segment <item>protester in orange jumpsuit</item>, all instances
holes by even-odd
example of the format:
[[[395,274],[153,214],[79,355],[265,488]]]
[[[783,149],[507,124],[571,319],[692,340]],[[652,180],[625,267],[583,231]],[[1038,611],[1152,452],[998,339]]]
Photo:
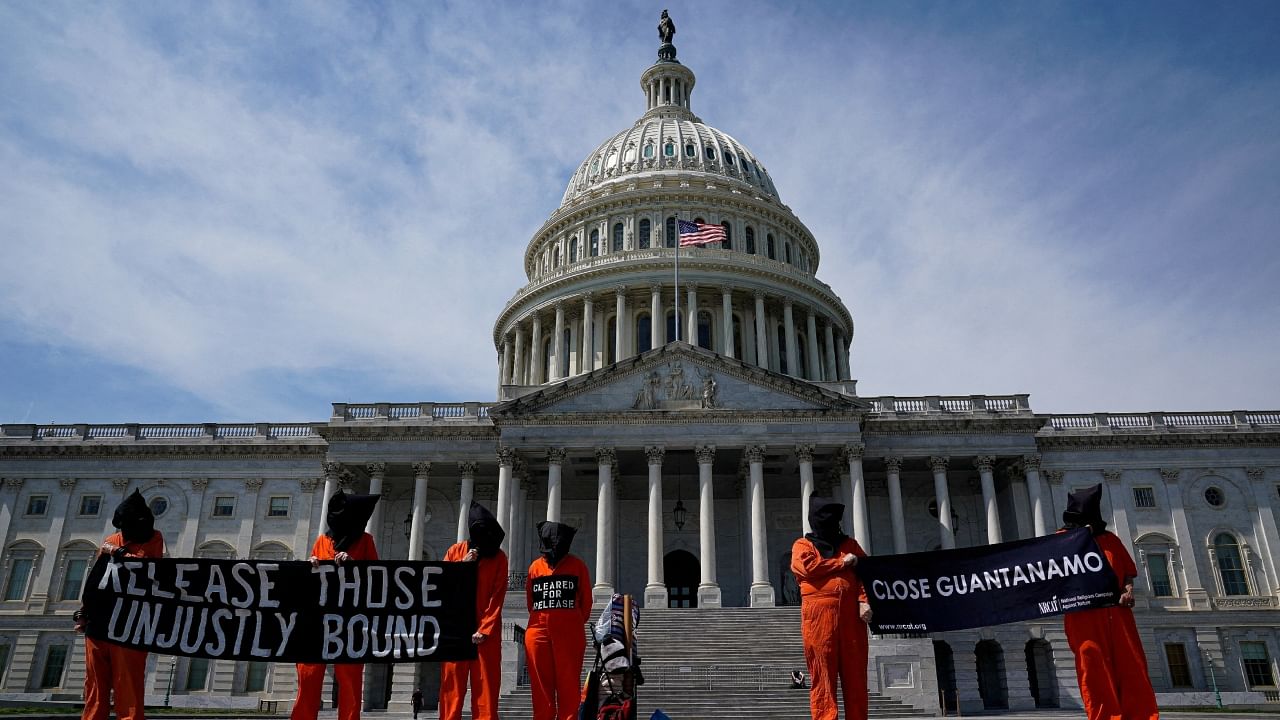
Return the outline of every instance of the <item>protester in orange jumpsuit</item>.
[[[590,576],[586,564],[568,552],[577,529],[556,522],[544,521],[537,524],[542,556],[530,565],[526,585],[526,598],[530,614],[525,639],[528,668],[531,687],[534,720],[575,720],[580,703],[580,683],[586,643],[584,625],[589,621],[592,603]]]
[[[147,652],[129,648],[106,641],[85,637],[86,669],[83,720],[107,720],[111,709],[110,696],[114,689],[114,707],[117,720],[145,720],[144,703]],[[107,537],[99,549],[98,554],[108,554],[116,558],[162,558],[166,549],[162,534],[154,529],[154,516],[141,494],[136,490],[115,509],[112,524],[120,531]],[[77,632],[84,632],[83,611],[76,611],[75,618]]]
[[[472,717],[478,720],[498,720],[498,696],[501,684],[502,610],[508,587],[508,557],[500,548],[506,533],[496,519],[485,507],[473,501],[469,509],[469,540],[451,545],[444,557],[445,561],[477,562],[476,616],[477,628],[472,637],[472,642],[477,645],[478,660],[443,663],[441,671],[439,720],[460,720],[468,682],[470,680]]]
[[[837,696],[837,678],[842,688],[846,718],[866,720],[868,712],[867,664],[868,660],[868,628],[871,612],[866,593],[855,571],[858,557],[867,555],[856,540],[845,535],[840,526],[845,506],[825,498],[810,497],[809,521],[812,531],[794,542],[791,554],[791,569],[797,580],[801,593],[802,632],[805,655],[811,682],[810,705],[813,720],[836,720],[839,716]]]
[[[1119,605],[1071,612],[1063,617],[1068,642],[1075,655],[1078,680],[1088,720],[1156,720],[1159,716],[1155,695],[1149,678],[1146,659],[1131,608],[1135,605],[1133,581],[1137,574],[1136,565],[1120,538],[1105,529],[1107,524],[1101,517],[1101,488],[1100,484],[1070,493],[1063,519],[1065,530],[1089,526],[1097,544],[1114,572],[1118,581]]]
[[[340,564],[348,560],[378,560],[378,554],[373,538],[365,531],[365,527],[379,499],[380,495],[349,495],[340,490],[330,498],[327,514],[328,531],[315,540],[310,560],[314,567],[324,560],[332,560]],[[318,663],[297,663],[298,692],[291,714],[291,720],[316,720],[320,707],[326,665]],[[334,665],[335,681],[338,687],[338,720],[359,720],[362,706],[363,664],[346,663]]]

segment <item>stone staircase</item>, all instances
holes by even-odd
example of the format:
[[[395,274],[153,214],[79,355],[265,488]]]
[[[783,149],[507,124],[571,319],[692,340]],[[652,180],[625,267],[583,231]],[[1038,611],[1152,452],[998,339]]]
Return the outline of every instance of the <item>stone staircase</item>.
[[[643,610],[636,636],[646,683],[637,689],[638,719],[645,720],[658,707],[675,720],[696,720],[704,718],[771,718],[781,720],[809,718],[809,692],[790,688],[790,671],[805,668],[798,607],[768,609],[754,608]],[[500,699],[500,716],[506,720],[532,719],[532,702],[529,688],[524,684]],[[872,693],[869,712],[872,717],[924,717],[928,714],[901,702]],[[591,668],[594,651],[589,643],[585,670]]]

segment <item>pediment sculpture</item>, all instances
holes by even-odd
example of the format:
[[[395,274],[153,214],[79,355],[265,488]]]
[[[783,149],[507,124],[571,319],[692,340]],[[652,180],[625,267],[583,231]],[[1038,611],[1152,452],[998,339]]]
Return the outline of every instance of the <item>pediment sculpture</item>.
[[[645,375],[637,392],[632,408],[640,410],[704,409],[717,407],[718,399],[718,385],[712,371],[697,370],[700,383],[697,390],[685,373],[679,360],[668,363],[665,375],[657,369],[652,370]]]

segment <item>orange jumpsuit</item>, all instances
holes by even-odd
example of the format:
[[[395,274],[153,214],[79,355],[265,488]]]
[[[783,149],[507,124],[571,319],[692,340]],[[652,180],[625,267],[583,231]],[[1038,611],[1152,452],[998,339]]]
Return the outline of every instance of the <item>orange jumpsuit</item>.
[[[586,564],[575,555],[567,554],[553,569],[544,557],[539,557],[530,565],[526,587],[526,598],[530,614],[525,639],[527,662],[531,687],[534,720],[575,720],[580,703],[580,683],[586,642],[584,625],[589,622],[592,604],[590,576]],[[533,580],[551,576],[572,576],[577,578],[577,591],[571,608],[534,609]]]
[[[297,696],[290,715],[291,720],[315,720],[320,709],[322,692],[326,665],[321,663],[298,663],[296,667],[298,687]],[[335,680],[338,686],[338,720],[359,720],[362,706],[363,678],[364,664],[334,663]],[[378,560],[378,553],[372,536],[365,533],[346,550],[351,560]],[[312,555],[321,560],[334,560],[337,552],[332,539],[326,535],[320,535],[313,546]]]
[[[115,712],[117,720],[144,720],[145,679],[147,652],[104,641],[85,637],[86,669],[83,720],[107,720],[110,712],[110,693],[115,689]],[[147,543],[126,543],[121,532],[117,532],[107,537],[104,542],[125,548],[125,556],[139,558],[160,558],[164,556],[165,547],[162,535],[157,531]]]
[[[1075,656],[1078,680],[1088,720],[1155,720],[1159,717],[1155,695],[1148,674],[1146,659],[1132,611],[1125,607],[1115,606],[1070,612],[1064,616],[1064,626],[1069,644]],[[1110,532],[1102,532],[1093,537],[1114,571],[1122,590],[1125,582],[1137,576],[1136,565],[1119,537]]]
[[[487,636],[485,641],[477,646],[478,660],[443,663],[441,673],[440,703],[439,720],[460,720],[468,682],[472,693],[472,717],[478,720],[498,720],[498,697],[501,684],[502,610],[508,587],[508,557],[499,549],[495,555],[477,560],[476,631]],[[459,542],[450,547],[444,557],[444,561],[461,561],[470,550],[468,542]]]
[[[802,600],[802,633],[806,660],[811,679],[811,715],[814,720],[836,720],[839,716],[837,697],[837,678],[842,688],[846,718],[866,720],[868,712],[868,630],[860,615],[859,602],[867,602],[867,595],[853,568],[844,568],[841,558],[848,553],[864,558],[866,553],[853,538],[846,537],[832,558],[823,558],[810,540],[802,538],[794,542],[791,554],[791,569],[798,582]]]

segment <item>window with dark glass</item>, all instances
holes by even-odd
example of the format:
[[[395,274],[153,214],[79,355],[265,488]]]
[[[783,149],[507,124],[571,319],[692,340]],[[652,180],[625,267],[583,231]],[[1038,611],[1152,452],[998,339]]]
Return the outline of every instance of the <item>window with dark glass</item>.
[[[599,231],[595,229],[590,231],[589,242],[589,252],[591,257],[595,257],[599,255]]]
[[[731,224],[727,221],[721,222],[721,226],[725,229],[725,239],[721,245],[723,249],[732,249],[732,231]]]
[[[287,517],[289,513],[290,503],[290,497],[286,496],[271,496],[269,501],[267,517]]]
[[[169,501],[164,496],[158,496],[153,498],[148,502],[148,506],[155,517],[161,517],[166,513],[169,507]]]
[[[603,364],[608,365],[617,362],[617,344],[616,346],[617,335],[616,316],[610,318],[606,326],[606,356]]]
[[[788,264],[792,264],[792,251],[790,243],[786,243],[784,247],[785,255],[785,262]]]
[[[1171,597],[1173,594],[1169,571],[1168,555],[1164,553],[1148,553],[1147,558],[1149,578],[1153,595],[1157,597]]]
[[[706,311],[699,311],[697,315],[697,330],[698,334],[697,341],[698,346],[703,348],[712,349],[712,317],[710,312]]]
[[[73,601],[80,598],[83,583],[89,562],[87,558],[74,558],[67,561],[60,593],[58,598],[63,601]]]
[[[1216,507],[1221,507],[1225,502],[1225,497],[1221,489],[1214,486],[1210,486],[1204,490],[1204,498],[1209,505]]]
[[[669,248],[673,248],[676,247],[677,241],[677,233],[676,235],[677,222],[675,217],[671,215],[666,221],[665,245]]]
[[[687,143],[685,146],[685,156],[691,158],[696,156],[696,149],[695,145],[691,143]]]
[[[235,505],[235,496],[217,496],[214,500],[212,514],[213,517],[230,517],[234,515]]]
[[[667,157],[675,157],[675,147],[673,143],[668,142],[664,146],[664,155]]]
[[[10,563],[8,576],[5,588],[4,600],[8,601],[21,600],[25,599],[28,583],[33,565],[33,558],[14,558]]]
[[[1185,643],[1165,643],[1164,647],[1166,659],[1170,674],[1170,683],[1172,687],[1192,687],[1193,685]]]
[[[29,516],[43,516],[47,513],[49,497],[48,495],[29,495],[25,514]]]
[[[674,310],[668,310],[666,318],[666,337],[669,342],[677,340],[687,340],[687,338],[683,338],[684,333],[678,333],[678,327]]]
[[[639,243],[638,247],[641,249],[646,249],[650,247],[651,239],[651,222],[647,219],[642,219],[639,224]]]
[[[200,691],[206,689],[209,666],[209,660],[206,658],[191,658],[189,662],[185,685],[186,691]]]
[[[82,495],[80,501],[78,515],[86,517],[95,517],[100,514],[102,497],[101,495]]]
[[[777,326],[777,340],[779,360],[779,366],[781,374],[789,374],[787,359],[787,339],[784,326]]]
[[[731,166],[735,165],[735,156],[731,153],[727,153],[725,157],[726,163]]]
[[[1245,641],[1240,644],[1243,669],[1245,673],[1246,680],[1250,688],[1261,687],[1275,687],[1275,682],[1273,672],[1265,642],[1253,641]]]
[[[755,245],[755,230],[749,225],[745,230],[745,239],[746,247],[745,249],[748,254],[755,254],[756,250]]]
[[[1235,538],[1227,533],[1221,533],[1214,538],[1214,547],[1224,594],[1229,596],[1244,595],[1250,595],[1245,569],[1243,565],[1239,545]]]
[[[716,156],[715,148],[709,145],[705,147],[705,158],[708,160],[715,160]]]
[[[651,144],[646,144],[643,149],[643,158],[654,158],[654,146]]]
[[[53,688],[60,687],[68,655],[68,646],[60,644],[49,645],[46,651],[45,661],[40,684],[41,688]]]
[[[807,344],[807,337],[803,334],[798,334],[797,341],[797,361],[796,376],[808,379]]]
[[[766,254],[769,259],[776,259],[775,242],[772,234],[767,234],[766,239]]]
[[[561,263],[561,253],[559,247],[555,247],[553,250],[553,267],[559,267]]]
[[[573,263],[577,261],[578,253],[578,245],[576,237],[571,238],[569,244],[569,262]]]
[[[637,317],[636,324],[636,332],[637,352],[644,352],[652,349],[652,340],[651,336],[652,326],[650,314],[641,314]]]
[[[733,318],[733,331],[734,357],[740,359],[745,359],[743,352],[742,326],[740,318],[736,314]]]
[[[624,226],[621,222],[613,224],[612,242],[611,251],[614,252],[621,252],[624,247]]]
[[[1156,508],[1154,489],[1151,487],[1134,487],[1133,492],[1135,508]]]
[[[559,359],[560,369],[560,378],[568,377],[569,371],[569,360],[571,353],[572,343],[571,345],[572,331],[568,328],[563,329],[563,339],[564,357]]]
[[[260,692],[265,690],[267,674],[269,668],[269,664],[265,662],[249,662],[246,670],[245,687],[244,689],[246,693]]]

